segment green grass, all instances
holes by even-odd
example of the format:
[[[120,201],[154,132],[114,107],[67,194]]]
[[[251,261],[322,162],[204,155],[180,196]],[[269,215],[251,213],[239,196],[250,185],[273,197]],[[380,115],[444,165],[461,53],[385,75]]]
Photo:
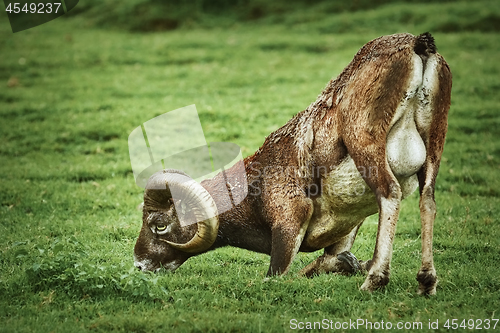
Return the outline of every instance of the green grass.
[[[13,35],[6,19],[0,20],[0,258],[0,332],[122,331],[127,332],[175,331],[184,332],[290,332],[290,320],[306,321],[363,319],[380,322],[421,321],[426,329],[429,321],[439,320],[441,332],[446,319],[476,319],[499,318],[500,292],[500,231],[498,219],[500,212],[500,121],[498,93],[500,86],[500,36],[495,29],[475,29],[471,24],[499,14],[497,2],[486,1],[470,3],[470,16],[454,14],[469,8],[467,4],[387,5],[374,10],[323,17],[321,13],[302,15],[318,19],[298,24],[301,16],[292,12],[279,22],[264,17],[260,23],[240,23],[230,28],[180,29],[168,32],[142,34],[84,26],[85,16],[59,20]],[[197,107],[207,141],[228,141],[238,143],[247,157],[263,143],[265,137],[311,103],[330,79],[338,74],[362,45],[381,34],[408,31],[415,34],[431,29],[439,49],[452,68],[454,81],[448,136],[436,192],[438,211],[435,228],[434,255],[440,281],[436,297],[418,297],[415,277],[420,263],[420,228],[417,193],[404,201],[395,241],[391,281],[386,289],[369,294],[357,291],[365,277],[324,275],[310,279],[298,278],[296,273],[320,253],[299,254],[287,276],[263,282],[269,263],[268,256],[228,247],[190,259],[173,274],[146,274],[133,269],[132,251],[141,225],[141,213],[134,208],[142,201],[142,190],[135,185],[128,156],[127,137],[134,128],[157,115],[194,103]],[[353,249],[358,258],[367,259],[373,254],[377,225],[375,216],[365,221]],[[429,10],[432,20],[387,22],[388,14],[406,11],[418,16]],[[364,23],[349,33],[333,28],[340,21]],[[433,28],[449,22],[463,28],[447,31]]]
[[[298,28],[328,33],[364,33],[374,31],[392,31],[396,28],[411,28],[447,32],[473,31],[494,32],[500,31],[500,4],[496,1],[479,1],[469,2],[457,0],[358,0],[354,1],[348,0],[325,1],[319,0],[277,0],[273,1],[253,0],[240,1],[236,0],[159,1],[149,0],[123,0],[118,7],[113,0],[87,0],[71,11],[70,16],[78,15],[84,18],[83,24],[93,26],[124,29],[134,31],[153,31],[172,30],[180,28],[196,28],[232,27],[242,24],[278,23],[294,29]]]

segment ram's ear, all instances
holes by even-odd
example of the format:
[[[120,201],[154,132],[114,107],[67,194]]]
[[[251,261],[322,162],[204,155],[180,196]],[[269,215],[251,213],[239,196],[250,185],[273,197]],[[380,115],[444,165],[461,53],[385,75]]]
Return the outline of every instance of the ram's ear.
[[[184,225],[197,223],[198,229],[194,237],[188,242],[184,244],[180,244],[164,240],[171,246],[179,250],[189,253],[200,253],[210,248],[216,240],[219,224],[217,207],[213,199],[206,189],[187,175],[181,171],[168,169],[159,172],[151,176],[146,186],[146,190],[144,196],[144,209],[151,211],[169,208],[173,202],[177,209],[180,205],[180,201],[193,214],[186,214],[194,220],[184,221],[179,221]]]

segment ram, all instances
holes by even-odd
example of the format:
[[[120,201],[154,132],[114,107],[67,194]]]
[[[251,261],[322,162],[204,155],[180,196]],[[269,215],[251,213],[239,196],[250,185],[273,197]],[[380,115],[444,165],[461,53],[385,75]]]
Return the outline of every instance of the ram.
[[[171,272],[192,256],[227,245],[271,255],[268,276],[286,274],[298,251],[310,252],[324,249],[324,253],[300,272],[307,277],[322,273],[352,273],[360,270],[368,273],[360,289],[370,291],[386,286],[389,281],[393,242],[401,201],[418,187],[420,194],[422,261],[417,277],[420,294],[435,294],[437,281],[432,252],[433,227],[436,211],[434,188],[445,140],[452,81],[450,69],[444,59],[436,50],[433,38],[428,32],[418,36],[399,34],[380,37],[364,45],[338,77],[330,81],[317,100],[279,129],[269,135],[259,150],[241,162],[247,182],[242,181],[237,165],[221,174],[200,183],[193,181],[181,171],[165,170],[151,176],[144,194],[143,224],[134,249],[135,264],[139,269],[156,271],[163,267]],[[367,261],[359,261],[349,252],[364,218],[379,212],[378,229],[373,257]],[[231,207],[230,199],[220,193],[245,183],[245,191],[234,191],[232,195],[236,196],[248,193],[240,203]],[[198,216],[198,223],[182,227],[179,220],[180,213]],[[173,190],[183,194],[185,211],[179,213],[172,197]],[[208,216],[201,222],[200,216]]]

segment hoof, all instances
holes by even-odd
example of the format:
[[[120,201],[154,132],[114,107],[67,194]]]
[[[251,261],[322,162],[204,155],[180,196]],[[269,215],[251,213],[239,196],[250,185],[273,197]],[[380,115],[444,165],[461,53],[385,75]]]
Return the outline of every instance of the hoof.
[[[387,275],[379,274],[381,275],[369,274],[360,288],[360,290],[371,292],[380,289],[384,287],[388,284],[389,280],[389,276]]]
[[[436,289],[438,281],[435,271],[420,271],[417,275],[417,280],[419,283],[418,294],[421,295],[427,296],[436,294]]]
[[[351,252],[346,251],[337,255],[337,259],[342,262],[343,270],[344,273],[349,275],[351,274],[355,274],[358,272],[362,270],[362,268],[358,260],[357,259]]]

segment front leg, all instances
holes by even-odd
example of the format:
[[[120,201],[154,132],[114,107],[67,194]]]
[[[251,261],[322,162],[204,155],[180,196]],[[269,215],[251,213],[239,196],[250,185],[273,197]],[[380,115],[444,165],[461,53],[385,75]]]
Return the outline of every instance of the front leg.
[[[363,269],[358,260],[350,252],[358,231],[362,223],[362,220],[349,234],[334,244],[324,249],[324,253],[311,263],[301,270],[299,274],[309,278],[322,273],[337,273],[347,275],[353,274]]]
[[[313,209],[312,200],[305,197],[298,199],[290,200],[282,206],[274,206],[271,213],[272,219],[272,245],[270,266],[266,276],[283,275],[287,273],[294,258],[298,252],[306,232]]]

